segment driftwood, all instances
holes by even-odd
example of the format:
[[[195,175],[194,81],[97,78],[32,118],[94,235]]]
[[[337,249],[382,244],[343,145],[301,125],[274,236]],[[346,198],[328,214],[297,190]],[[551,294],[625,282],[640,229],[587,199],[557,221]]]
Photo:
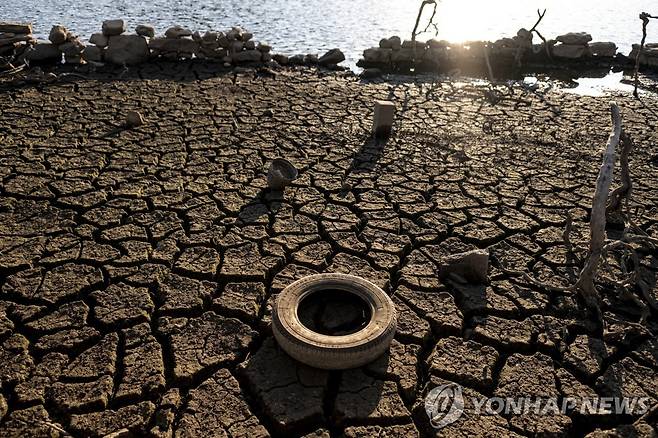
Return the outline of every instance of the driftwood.
[[[619,107],[613,102],[611,106],[611,114],[613,126],[604,154],[604,158],[597,178],[595,192],[592,203],[592,208],[590,224],[590,236],[589,255],[574,287],[578,290],[588,306],[597,312],[600,321],[602,320],[599,302],[599,295],[596,289],[594,282],[604,249],[605,243],[606,208],[610,186],[612,181],[615,162],[615,151],[620,141],[622,129]]]

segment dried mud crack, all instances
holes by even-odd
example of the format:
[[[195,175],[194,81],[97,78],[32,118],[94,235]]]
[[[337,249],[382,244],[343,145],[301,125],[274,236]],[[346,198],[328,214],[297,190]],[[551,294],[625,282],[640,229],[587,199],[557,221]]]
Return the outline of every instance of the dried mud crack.
[[[541,98],[532,94],[491,105],[475,86],[394,79],[364,84],[351,75],[290,69],[263,78],[252,71],[217,74],[209,64],[161,63],[116,76],[95,73],[83,80],[0,89],[0,436],[101,436],[123,430],[138,436],[467,436],[587,435],[599,429],[640,436],[655,435],[658,418],[658,324],[655,314],[639,326],[640,309],[604,290],[603,316],[610,330],[603,337],[583,302],[574,294],[547,291],[505,272],[523,270],[556,287],[574,279],[576,263],[561,238],[568,211],[574,219],[572,242],[586,241],[594,182],[608,131],[608,99],[553,93]],[[270,309],[277,294],[292,281],[315,272],[353,273],[374,282],[391,295],[399,312],[399,328],[388,355],[362,369],[330,373],[301,366],[280,350],[270,333]],[[433,431],[423,408],[429,388],[448,382],[462,384],[465,395],[545,397],[640,396],[650,399],[650,411],[642,416],[569,413],[557,416],[466,415],[445,429]],[[626,129],[637,145],[631,163],[637,226],[658,239],[658,134],[655,116],[629,96],[617,96]],[[493,261],[486,287],[439,280],[438,267],[448,255],[475,248],[489,248]],[[398,113],[393,136],[384,144],[369,140],[374,99],[395,100]],[[300,177],[280,197],[266,190],[267,164],[281,155],[297,166]],[[641,255],[651,293],[657,298],[658,253]],[[115,130],[129,110],[140,111],[147,123],[134,129]]]

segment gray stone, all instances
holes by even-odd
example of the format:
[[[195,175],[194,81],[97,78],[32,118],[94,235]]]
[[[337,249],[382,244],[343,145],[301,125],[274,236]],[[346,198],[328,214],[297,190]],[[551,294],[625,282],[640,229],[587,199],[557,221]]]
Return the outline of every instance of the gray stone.
[[[180,54],[185,53],[197,53],[199,50],[199,44],[191,39],[183,38],[176,39],[168,38],[154,38],[150,40],[149,46],[153,51],[176,53]]]
[[[589,44],[590,53],[594,56],[601,57],[613,57],[616,55],[617,47],[614,42],[594,42]]]
[[[587,55],[588,51],[587,46],[583,45],[560,44],[553,46],[552,51],[553,56],[560,58],[573,59],[578,59],[583,57]]]
[[[142,63],[148,60],[149,56],[149,48],[145,37],[134,35],[119,35],[110,37],[108,47],[105,54],[105,59],[109,62],[120,65],[132,65]]]
[[[460,277],[469,282],[482,284],[487,283],[488,279],[487,275],[489,258],[489,254],[488,250],[480,250],[478,249],[450,256],[445,259],[441,264],[439,268],[439,276],[442,278],[448,278],[456,276]]]
[[[121,34],[126,31],[126,27],[124,21],[120,19],[113,20],[107,20],[103,22],[102,27],[102,33],[107,36],[117,36]]]
[[[155,37],[155,30],[153,26],[149,25],[138,25],[135,29],[135,31],[137,35],[151,38]]]
[[[64,53],[65,57],[71,57],[80,56],[86,47],[77,39],[76,38],[59,46],[59,49]]]
[[[276,54],[272,57],[274,61],[275,61],[281,65],[287,65],[289,61],[289,59],[287,55],[280,54]]]
[[[58,45],[63,44],[67,40],[68,33],[67,29],[63,26],[59,25],[56,25],[51,28],[49,35],[49,39],[53,44]]]
[[[391,62],[396,63],[405,63],[412,62],[414,58],[414,50],[410,48],[403,48],[399,50],[393,50],[391,54]],[[415,55],[417,59],[422,59],[424,52],[423,50],[417,50]]]
[[[165,37],[167,38],[171,38],[176,39],[186,37],[190,37],[193,35],[192,31],[188,29],[178,25],[177,25],[167,29],[165,33]]]
[[[60,62],[62,59],[62,53],[56,45],[50,43],[42,42],[31,47],[25,54],[25,59],[32,62],[46,62],[50,61],[55,62]]]
[[[96,46],[87,46],[84,50],[83,55],[84,59],[88,61],[98,62],[102,62],[103,58],[103,50]]]
[[[247,50],[255,50],[256,48],[256,42],[251,40],[244,43],[244,48]]]
[[[3,21],[0,24],[0,33],[25,34],[32,34],[32,24],[30,23],[4,21]]]
[[[383,48],[385,49],[379,48],[372,48],[364,50],[364,61],[372,63],[389,63],[391,60],[391,56],[394,50]]]
[[[239,52],[232,55],[233,61],[237,63],[244,62],[260,62],[262,55],[260,51],[256,50],[244,50],[246,51]]]
[[[341,50],[337,48],[328,51],[318,60],[319,64],[324,66],[329,65],[334,65],[339,63],[345,60],[345,56]]]
[[[89,42],[97,46],[98,47],[103,48],[107,47],[109,40],[107,36],[106,36],[102,33],[95,33],[90,37]]]
[[[592,40],[592,36],[590,34],[583,32],[571,32],[559,36],[555,39],[559,42],[569,45],[585,45]]]
[[[270,52],[272,48],[269,44],[263,42],[259,42],[256,48],[260,51],[264,53],[268,53]]]
[[[401,48],[402,44],[401,38],[397,36],[391,36],[393,37],[389,38],[388,43],[389,47],[394,50],[398,50]]]
[[[381,70],[377,68],[367,68],[369,69],[365,69],[361,72],[360,77],[364,79],[370,79],[377,78],[382,76],[382,70]]]

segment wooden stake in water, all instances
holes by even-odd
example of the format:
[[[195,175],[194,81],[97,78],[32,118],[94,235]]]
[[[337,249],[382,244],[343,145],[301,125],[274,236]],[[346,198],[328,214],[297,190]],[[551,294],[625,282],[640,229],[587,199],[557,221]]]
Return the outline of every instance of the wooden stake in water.
[[[395,113],[395,104],[390,101],[376,100],[374,107],[373,136],[377,138],[383,138],[387,137],[391,134]]]

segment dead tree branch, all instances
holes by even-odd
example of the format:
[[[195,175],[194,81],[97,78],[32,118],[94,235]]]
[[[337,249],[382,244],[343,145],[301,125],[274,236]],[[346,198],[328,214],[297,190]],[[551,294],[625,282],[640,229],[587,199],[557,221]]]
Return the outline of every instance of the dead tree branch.
[[[541,13],[538,8],[537,12],[538,16],[538,20],[537,21],[529,31],[529,32],[534,33],[532,32],[536,33],[539,38],[543,41],[546,53],[549,59],[552,59],[552,55],[551,55],[547,41],[544,37],[537,29],[537,27],[540,23],[544,17],[547,11],[545,8],[543,12],[542,11]]]
[[[621,179],[621,185],[610,194],[608,204],[606,208],[607,215],[608,214],[621,211],[622,201],[630,199],[632,188],[632,182],[629,167],[629,156],[634,147],[632,139],[622,130],[620,138],[620,142],[622,149],[620,155]]]
[[[613,126],[604,154],[604,158],[597,178],[595,192],[592,203],[592,208],[590,224],[590,240],[589,255],[582,270],[575,286],[589,307],[596,311],[602,321],[598,293],[595,286],[594,281],[603,251],[605,242],[606,206],[610,187],[612,180],[615,161],[615,150],[620,141],[621,131],[621,116],[617,103],[611,102],[611,114]]]
[[[414,27],[412,31],[411,39],[413,48],[413,66],[416,62],[416,38],[418,34],[425,32],[429,29],[430,25],[434,27],[436,33],[438,34],[438,28],[434,21],[436,14],[438,5],[437,0],[423,0],[420,6],[419,10]],[[432,14],[425,28],[422,32],[418,32],[418,29],[425,7],[430,5],[434,6],[433,7]]]

